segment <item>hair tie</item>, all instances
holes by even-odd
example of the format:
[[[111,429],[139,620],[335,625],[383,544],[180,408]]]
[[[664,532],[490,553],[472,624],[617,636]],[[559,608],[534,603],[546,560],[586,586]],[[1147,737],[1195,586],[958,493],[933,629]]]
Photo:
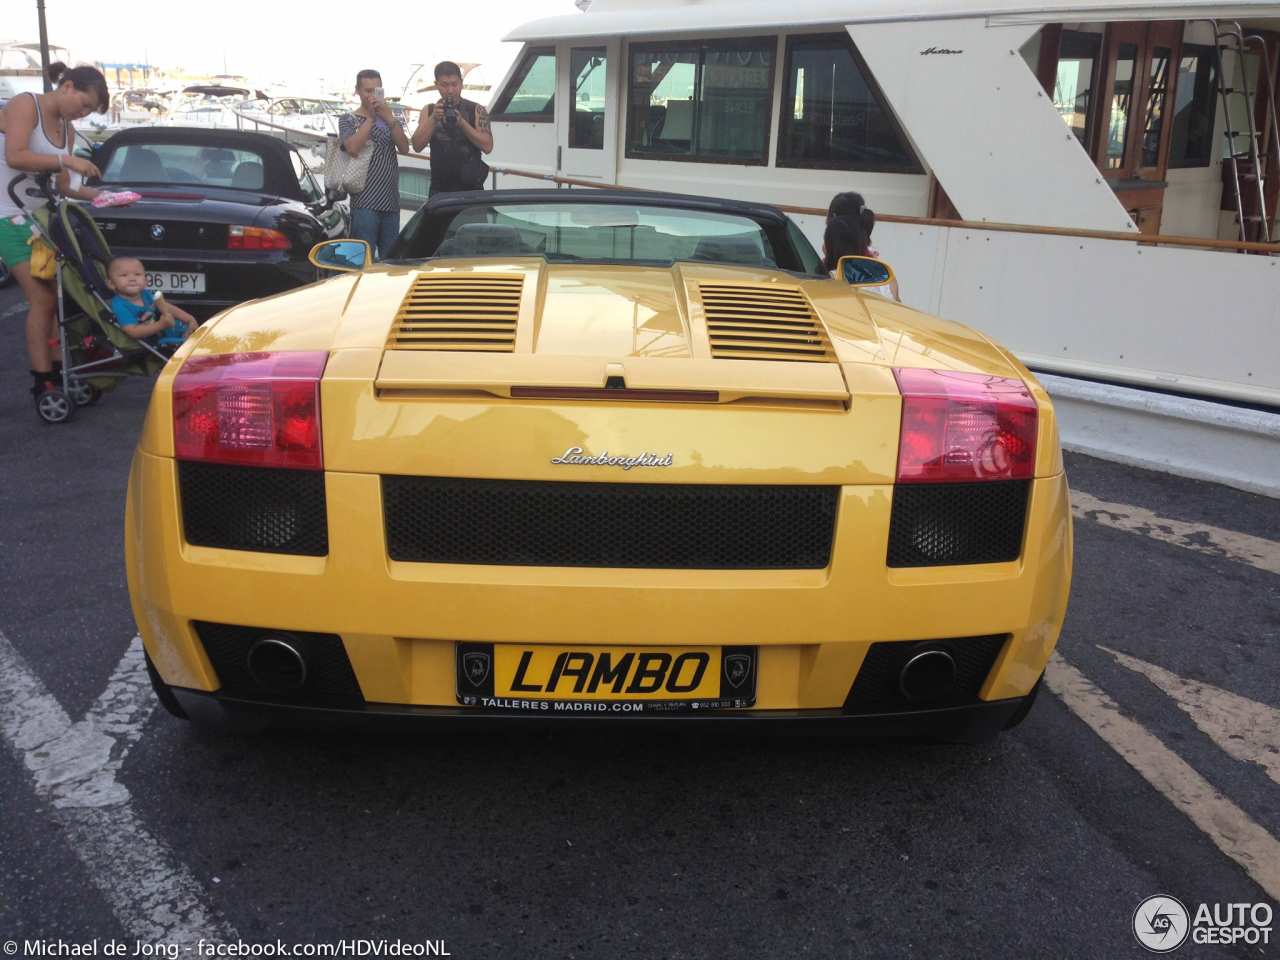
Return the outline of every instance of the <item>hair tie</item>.
[[[866,211],[866,204],[861,204],[859,212],[860,214]]]

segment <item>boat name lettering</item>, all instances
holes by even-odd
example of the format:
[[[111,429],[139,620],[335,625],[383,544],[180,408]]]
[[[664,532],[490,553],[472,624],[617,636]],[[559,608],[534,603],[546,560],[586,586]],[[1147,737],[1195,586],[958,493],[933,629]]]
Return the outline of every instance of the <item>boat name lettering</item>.
[[[920,55],[931,55],[935,54],[944,55],[955,55],[962,54],[963,50],[944,48],[930,47],[920,52]]]
[[[626,472],[635,467],[666,467],[672,465],[673,459],[672,452],[664,456],[644,452],[637,456],[620,456],[610,455],[607,450],[596,456],[584,455],[583,448],[576,446],[570,448],[560,457],[552,458],[552,464],[621,466]]]

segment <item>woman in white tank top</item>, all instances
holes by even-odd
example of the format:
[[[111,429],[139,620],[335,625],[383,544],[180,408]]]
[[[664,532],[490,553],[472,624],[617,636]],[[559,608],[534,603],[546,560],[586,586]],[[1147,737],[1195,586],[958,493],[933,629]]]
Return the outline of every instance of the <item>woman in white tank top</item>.
[[[0,113],[0,255],[15,276],[29,303],[26,337],[34,378],[33,395],[38,398],[45,390],[62,386],[57,350],[49,344],[57,339],[55,284],[31,277],[29,239],[32,233],[29,211],[40,203],[23,188],[32,186],[30,174],[58,170],[57,185],[64,196],[91,200],[99,191],[71,187],[71,172],[87,177],[100,175],[91,161],[73,155],[74,129],[71,123],[93,112],[104,112],[110,102],[104,76],[91,66],[68,69],[61,62],[50,66],[50,76],[56,87],[50,94],[22,94],[9,101]],[[8,187],[18,178],[14,191],[21,202],[16,205]]]

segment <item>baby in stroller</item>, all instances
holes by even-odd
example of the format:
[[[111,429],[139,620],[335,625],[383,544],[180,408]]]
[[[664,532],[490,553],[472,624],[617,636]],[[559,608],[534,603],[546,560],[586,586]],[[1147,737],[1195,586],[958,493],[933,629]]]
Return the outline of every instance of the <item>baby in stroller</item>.
[[[159,346],[176,348],[187,338],[197,325],[195,318],[185,311],[166,302],[162,295],[156,296],[147,288],[145,267],[141,261],[133,257],[118,256],[111,259],[107,267],[107,284],[115,294],[110,305],[120,327],[130,338],[141,340],[155,336]]]

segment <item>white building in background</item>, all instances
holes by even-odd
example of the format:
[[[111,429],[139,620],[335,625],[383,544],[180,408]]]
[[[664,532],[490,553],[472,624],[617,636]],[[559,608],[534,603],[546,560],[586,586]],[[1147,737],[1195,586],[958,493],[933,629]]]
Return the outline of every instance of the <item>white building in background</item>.
[[[496,166],[599,183],[738,198],[824,210],[834,193],[856,189],[876,213],[936,222],[884,222],[877,226],[873,242],[898,273],[904,302],[987,332],[1039,372],[1280,408],[1280,255],[1079,236],[1082,231],[1234,241],[1274,237],[1280,157],[1273,106],[1280,54],[1280,3],[1201,0],[1076,0],[1035,8],[1016,0],[699,0],[594,0],[585,12],[530,22],[508,35],[525,46],[491,100]],[[1248,488],[1280,491],[1280,416],[1261,411],[1261,434],[1269,479],[1226,477]],[[1215,465],[1179,465],[1178,472],[1225,478]],[[813,241],[821,239],[822,218],[797,216]],[[1187,400],[1194,417],[1235,416],[1216,404],[1209,413]],[[1039,228],[1029,233],[974,227],[982,222]],[[537,185],[538,181],[499,175],[499,188]]]

